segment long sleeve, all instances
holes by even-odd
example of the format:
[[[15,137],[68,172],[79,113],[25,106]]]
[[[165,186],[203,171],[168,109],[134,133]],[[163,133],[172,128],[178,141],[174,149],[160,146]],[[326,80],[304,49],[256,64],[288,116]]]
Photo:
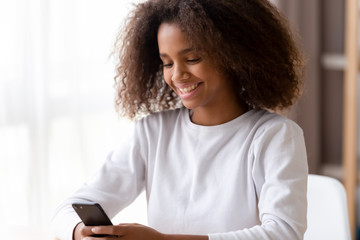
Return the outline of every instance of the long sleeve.
[[[187,234],[208,235],[210,240],[301,240],[306,229],[306,212],[307,208],[306,193],[308,171],[306,153],[302,130],[293,122],[273,113],[252,110],[227,123],[216,126],[202,126],[191,123],[187,108],[153,114],[141,120],[135,128],[134,138],[121,145],[121,149],[111,154],[93,181],[87,183],[60,207],[55,216],[53,223],[60,238],[64,240],[71,240],[72,231],[76,223],[80,221],[71,208],[70,203],[81,200],[97,201],[103,206],[108,215],[112,217],[131,202],[145,186],[147,193],[149,226],[161,232],[171,234]]]
[[[75,202],[98,202],[104,209],[110,218],[114,217],[119,211],[129,205],[140,193],[144,189],[145,177],[145,170],[144,149],[140,149],[141,144],[138,139],[138,133],[135,127],[134,135],[122,143],[119,149],[109,154],[104,164],[91,180],[87,182],[75,192],[72,196],[67,199],[58,207],[52,220],[52,226],[57,237],[63,240],[72,240],[73,228],[81,221],[70,205]]]
[[[258,130],[252,145],[251,155],[253,155],[254,161],[252,168],[252,174],[258,201],[259,218],[262,223],[253,227],[236,231],[221,233],[209,234],[209,240],[275,240],[302,239],[306,228],[306,220],[307,204],[306,195],[308,170],[305,145],[302,130],[294,123],[290,121],[286,121],[285,123],[267,124],[271,127],[262,128]]]

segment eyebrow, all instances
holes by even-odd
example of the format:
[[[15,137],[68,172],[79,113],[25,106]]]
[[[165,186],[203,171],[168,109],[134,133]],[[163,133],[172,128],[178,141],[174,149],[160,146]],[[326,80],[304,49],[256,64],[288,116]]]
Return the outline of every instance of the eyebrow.
[[[189,52],[194,51],[194,48],[186,48],[188,49],[184,49],[178,52],[178,55],[183,55]],[[169,56],[165,53],[160,53],[160,55],[159,53],[160,57],[167,57]]]

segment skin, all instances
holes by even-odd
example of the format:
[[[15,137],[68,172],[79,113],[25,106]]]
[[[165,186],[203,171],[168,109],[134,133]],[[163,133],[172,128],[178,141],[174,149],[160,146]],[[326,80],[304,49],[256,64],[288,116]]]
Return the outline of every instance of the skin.
[[[238,99],[234,91],[222,72],[217,70],[210,61],[200,56],[189,43],[185,36],[176,24],[164,23],[159,27],[158,34],[158,39],[159,53],[163,63],[164,78],[166,82],[175,92],[181,99],[185,107],[193,110],[192,121],[197,124],[209,126],[221,124],[232,120],[245,112],[246,108],[244,103]],[[105,237],[100,239],[107,240],[114,239],[133,240],[208,240],[208,236],[190,235],[163,234],[149,227],[138,224],[122,224],[111,226],[105,226],[87,227],[83,223],[79,223],[74,230],[74,240],[95,240],[100,238],[90,237],[94,234],[104,234],[111,235],[111,237]]]
[[[158,33],[158,42],[160,58],[163,62],[163,66],[164,78],[166,82],[175,92],[180,97],[183,104],[186,108],[193,110],[192,121],[197,124],[206,126],[217,125],[230,121],[237,117],[246,111],[245,105],[237,96],[233,90],[232,86],[225,76],[225,74],[220,71],[212,64],[210,60],[200,56],[188,42],[185,35],[176,24],[168,23],[162,23],[159,28]]]
[[[86,226],[82,223],[79,223],[76,227],[74,231],[74,240],[99,240],[97,239],[108,240],[118,239],[127,240],[181,240],[208,240],[208,236],[184,235],[164,234],[157,231],[149,227],[139,224],[121,224],[113,226],[98,226],[94,227]],[[90,237],[94,234],[104,234],[111,235],[110,237],[106,237],[100,238]]]

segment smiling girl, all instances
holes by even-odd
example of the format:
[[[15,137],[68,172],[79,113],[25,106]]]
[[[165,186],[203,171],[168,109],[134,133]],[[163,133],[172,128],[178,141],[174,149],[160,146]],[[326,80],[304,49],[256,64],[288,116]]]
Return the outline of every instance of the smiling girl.
[[[245,112],[246,106],[233,89],[233,87],[226,79],[226,75],[212,63],[208,57],[202,57],[200,53],[191,47],[184,34],[176,23],[165,23],[160,25],[158,32],[158,37],[159,55],[163,63],[163,75],[165,81],[181,99],[183,105],[187,108],[192,110],[192,122],[197,124],[206,126],[217,125],[230,121]]]
[[[291,106],[300,95],[302,60],[283,17],[267,0],[150,0],[137,5],[118,41],[117,49],[119,60],[116,79],[117,95],[116,102],[121,115],[136,120],[133,135],[115,151],[111,153],[94,179],[88,182],[58,208],[52,222],[60,239],[95,239],[92,234],[108,234],[113,236],[103,239],[210,240],[302,239],[306,228],[306,216],[307,160],[302,130],[292,121],[273,112]],[[111,218],[133,201],[145,189],[147,198],[149,226],[135,224],[89,227],[85,226],[70,207],[73,202],[99,202]]]

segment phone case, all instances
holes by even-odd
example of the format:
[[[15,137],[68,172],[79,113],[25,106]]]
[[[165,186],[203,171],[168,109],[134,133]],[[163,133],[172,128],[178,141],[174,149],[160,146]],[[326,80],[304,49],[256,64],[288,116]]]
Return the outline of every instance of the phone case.
[[[86,226],[97,226],[108,225],[112,225],[112,223],[101,206],[97,203],[73,203],[72,206],[82,221]],[[109,235],[95,234],[91,236],[98,237],[104,237]]]
[[[77,213],[83,222],[86,226],[93,226],[108,225],[112,225],[111,221],[106,214],[100,204],[96,203],[74,203],[72,205],[74,209]]]

